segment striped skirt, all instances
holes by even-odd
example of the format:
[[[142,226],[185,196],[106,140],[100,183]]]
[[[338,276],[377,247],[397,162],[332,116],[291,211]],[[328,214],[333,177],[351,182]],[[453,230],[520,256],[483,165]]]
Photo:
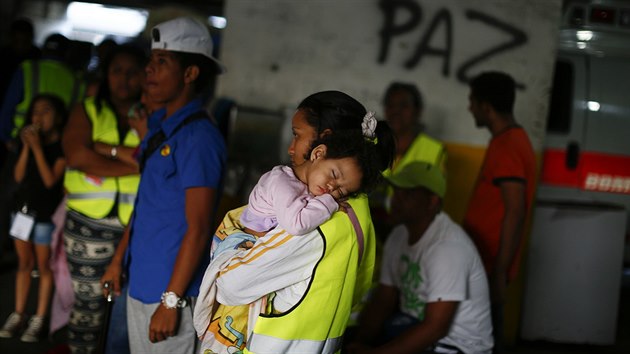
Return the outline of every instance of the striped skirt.
[[[98,220],[92,219],[74,211],[68,210],[64,233],[65,249],[75,295],[75,301],[68,326],[68,343],[73,353],[95,353],[99,337],[103,330],[103,320],[105,312],[105,299],[103,298],[100,280],[111,260],[124,229],[117,218],[107,218]]]

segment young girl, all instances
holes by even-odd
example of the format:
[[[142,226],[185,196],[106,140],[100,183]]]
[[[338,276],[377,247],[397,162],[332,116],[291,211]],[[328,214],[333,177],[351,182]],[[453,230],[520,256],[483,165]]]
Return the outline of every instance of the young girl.
[[[340,136],[327,135],[313,143],[309,156],[305,156],[305,162],[297,166],[277,166],[262,176],[250,195],[248,205],[241,216],[240,221],[247,231],[257,236],[261,236],[278,225],[291,234],[300,235],[308,233],[330,218],[339,208],[339,202],[357,193],[371,191],[380,176],[377,165],[383,144],[375,144],[377,123],[373,112],[368,112],[364,118],[364,128],[361,135],[357,132]],[[383,130],[386,123],[380,123],[379,127]]]
[[[47,314],[53,285],[53,277],[49,266],[50,246],[54,226],[51,220],[51,216],[62,199],[63,191],[62,185],[65,163],[60,143],[61,130],[66,117],[65,105],[61,99],[54,95],[44,94],[36,97],[32,102],[27,117],[29,124],[22,129],[20,134],[22,148],[14,170],[14,178],[19,185],[16,197],[13,222],[10,233],[14,237],[15,247],[19,260],[19,264],[16,276],[15,310],[9,317],[0,332],[0,337],[11,338],[24,328],[27,319],[25,310],[31,279],[31,273],[36,262],[40,274],[37,313],[29,319],[27,326],[20,339],[25,342],[34,342],[38,340],[44,328],[44,319]]]

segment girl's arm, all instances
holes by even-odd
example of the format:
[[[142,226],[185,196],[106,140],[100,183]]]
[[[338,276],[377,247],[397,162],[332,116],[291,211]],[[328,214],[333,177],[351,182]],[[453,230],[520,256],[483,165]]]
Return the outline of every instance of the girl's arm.
[[[274,173],[267,184],[268,193],[272,194],[273,207],[278,223],[283,229],[293,235],[300,235],[305,234],[314,230],[320,225],[331,218],[332,214],[338,210],[339,206],[331,194],[326,194],[318,196],[313,196],[308,193],[304,184],[286,173]]]
[[[14,169],[14,178],[16,182],[20,183],[24,179],[26,171],[27,164],[29,156],[29,149],[28,144],[23,142],[23,146],[20,153],[18,160]]]

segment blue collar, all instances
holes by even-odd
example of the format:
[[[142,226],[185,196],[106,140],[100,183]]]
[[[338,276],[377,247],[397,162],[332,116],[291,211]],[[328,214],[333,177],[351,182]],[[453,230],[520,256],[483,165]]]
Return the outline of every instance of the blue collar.
[[[156,122],[150,122],[151,126],[155,125],[160,126],[167,138],[170,137],[173,132],[178,125],[191,115],[203,109],[203,107],[201,99],[194,99],[178,110],[173,114],[165,119],[166,112],[165,108],[160,109],[153,114],[151,118],[159,120]]]

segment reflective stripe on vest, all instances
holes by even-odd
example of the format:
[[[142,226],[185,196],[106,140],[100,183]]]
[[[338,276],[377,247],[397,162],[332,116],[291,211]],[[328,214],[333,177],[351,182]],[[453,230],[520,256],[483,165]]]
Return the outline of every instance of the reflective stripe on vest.
[[[131,194],[129,193],[119,193],[118,195],[118,199],[119,203],[128,204],[133,206],[136,197],[136,193]]]
[[[336,353],[341,347],[343,337],[332,338],[321,341],[305,340],[283,340],[269,336],[258,334],[251,338],[248,344],[248,348],[261,348],[257,351],[251,351],[247,348],[243,353],[323,353]]]
[[[64,64],[54,60],[43,59],[41,60],[26,60],[21,65],[24,86],[23,99],[16,107],[13,119],[14,123],[14,127],[11,133],[12,137],[16,137],[19,131],[25,122],[25,117],[33,98],[39,94],[47,93],[59,96],[68,108],[72,107],[78,98],[83,94],[84,88],[81,82],[76,77],[74,73]]]
[[[119,177],[105,177],[89,175],[74,169],[67,169],[64,178],[64,185],[68,193],[67,207],[94,219],[100,219],[108,215],[118,198],[118,216],[123,225],[127,224],[131,215],[139,182],[139,175],[135,175]],[[87,116],[92,126],[92,141],[115,145],[119,145],[119,135],[117,125],[117,118],[108,104],[103,103],[100,109],[97,113],[94,96],[84,100],[84,105]],[[122,145],[132,147],[137,146],[140,140],[135,131],[129,131],[125,137]]]
[[[116,197],[116,192],[87,192],[85,193],[79,193],[81,194],[74,193],[70,193],[67,195],[68,199],[74,199],[72,200],[83,199],[111,199]]]
[[[374,232],[366,196],[360,196],[349,201],[356,214],[364,234],[364,251],[362,260],[359,265],[359,246],[353,225],[345,213],[335,213],[329,221],[321,225],[318,229],[324,243],[324,249],[320,259],[313,271],[307,291],[297,304],[287,312],[279,315],[259,315],[244,353],[319,353],[332,354],[340,351],[342,339],[353,307],[360,300],[370,287],[374,270],[375,244]]]

